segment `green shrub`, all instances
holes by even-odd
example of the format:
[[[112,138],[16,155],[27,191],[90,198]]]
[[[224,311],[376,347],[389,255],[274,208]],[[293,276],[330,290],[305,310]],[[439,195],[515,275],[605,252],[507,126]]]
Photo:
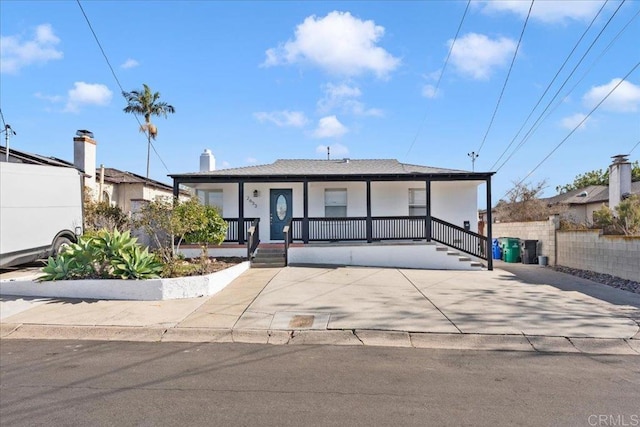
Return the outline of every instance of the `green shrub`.
[[[70,245],[55,258],[50,257],[46,265],[43,269],[44,275],[39,279],[45,281],[79,279],[106,278],[141,279],[158,278],[163,266],[146,248],[142,249],[135,237],[131,237],[129,231],[121,233],[115,228],[113,231],[101,230],[94,234],[83,236],[79,239],[78,243]]]
[[[618,233],[628,235],[640,235],[640,198],[636,195],[632,195],[619,203],[615,210],[615,214],[610,208],[603,204],[601,208],[593,214],[595,225],[602,228],[607,232]]]
[[[208,258],[208,245],[219,245],[224,241],[228,226],[227,222],[220,215],[217,208],[210,206],[201,206],[205,220],[200,228],[185,235],[185,242],[200,245],[202,251],[201,258],[203,259]]]
[[[97,202],[92,196],[91,191],[85,187],[84,204],[84,223],[85,232],[95,233],[103,229],[112,229],[116,228],[122,231],[131,228],[131,222],[129,217],[120,207],[112,205],[105,201]]]
[[[188,200],[175,199],[172,201],[164,199],[155,200],[143,205],[140,211],[135,218],[134,225],[143,229],[150,237],[157,248],[156,251],[165,264],[170,264],[178,257],[179,249],[182,242],[197,243],[202,247],[205,257],[208,244],[219,244],[224,241],[227,225],[218,212],[216,208],[204,205],[195,197]]]

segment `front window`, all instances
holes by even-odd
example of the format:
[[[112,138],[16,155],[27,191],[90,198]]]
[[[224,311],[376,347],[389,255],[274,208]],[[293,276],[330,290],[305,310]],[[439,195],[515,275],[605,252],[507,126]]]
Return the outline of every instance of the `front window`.
[[[426,190],[418,188],[410,188],[409,191],[409,216],[426,216]]]
[[[325,189],[325,217],[347,217],[347,189]]]
[[[196,194],[203,205],[216,207],[221,213],[223,208],[223,190],[197,190]]]

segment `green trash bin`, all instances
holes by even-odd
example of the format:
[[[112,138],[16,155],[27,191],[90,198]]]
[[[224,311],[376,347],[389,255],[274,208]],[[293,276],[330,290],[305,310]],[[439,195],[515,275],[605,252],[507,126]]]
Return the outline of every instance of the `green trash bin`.
[[[503,253],[504,261],[508,263],[517,263],[521,261],[520,254],[520,239],[516,238],[506,238],[504,244]]]

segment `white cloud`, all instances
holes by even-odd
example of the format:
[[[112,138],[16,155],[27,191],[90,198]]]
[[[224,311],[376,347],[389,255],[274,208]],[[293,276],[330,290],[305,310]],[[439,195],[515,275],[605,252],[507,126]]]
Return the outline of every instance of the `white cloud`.
[[[82,82],[74,82],[74,88],[68,91],[68,100],[64,112],[78,112],[80,107],[84,105],[96,105],[103,106],[109,104],[112,98],[113,92],[105,85],[96,83],[94,84]]]
[[[246,163],[251,164],[255,164],[259,161],[257,159],[252,157],[248,157],[247,159],[246,157]]]
[[[227,161],[223,161],[221,165],[223,169],[226,169],[231,167],[231,166],[230,162]]]
[[[261,123],[267,122],[271,122],[280,127],[302,127],[306,125],[308,121],[304,113],[304,112],[283,110],[284,111],[262,112],[258,112],[254,113],[254,117]]]
[[[602,109],[615,112],[635,112],[639,110],[640,104],[640,86],[636,85],[627,81],[623,81],[619,78],[615,78],[605,85],[592,87],[583,97],[583,103],[587,106],[591,108],[595,107],[610,91],[614,90],[607,99],[601,106]],[[615,90],[614,87],[620,84]]]
[[[49,95],[43,94],[40,92],[36,92],[34,95],[36,98],[54,103],[60,102],[64,100],[64,97],[59,95]]]
[[[124,69],[129,69],[134,68],[140,65],[139,62],[134,59],[128,58],[124,63],[119,66]]]
[[[329,83],[323,86],[324,93],[324,97],[317,102],[318,111],[322,114],[326,114],[333,110],[338,109],[343,113],[364,116],[383,116],[382,110],[374,108],[366,108],[364,104],[357,99],[363,94],[358,87],[352,86],[346,83],[336,84]]]
[[[531,13],[531,19],[546,23],[561,23],[569,20],[582,21],[591,20],[595,15],[602,5],[604,1],[600,0],[557,0],[553,1],[536,1],[533,6]],[[490,14],[506,12],[515,14],[524,19],[528,13],[530,5],[530,1],[514,0],[482,1],[476,3],[481,5],[483,12]]]
[[[294,39],[266,51],[266,59],[262,66],[272,66],[284,64],[307,63],[317,66],[330,73],[349,76],[354,76],[370,72],[381,78],[385,77],[399,66],[400,60],[382,48],[377,45],[384,34],[384,27],[377,25],[371,20],[364,21],[354,17],[348,12],[333,11],[325,17],[319,18],[314,15],[308,17],[296,27]]]
[[[426,97],[431,99],[436,98],[437,94],[435,86],[430,84],[427,84],[423,86],[422,91],[422,96]]]
[[[451,55],[451,62],[458,72],[473,79],[484,80],[489,78],[495,68],[505,66],[515,51],[516,47],[516,42],[511,39],[503,37],[493,40],[483,34],[469,33],[460,38],[455,42]],[[453,39],[448,41],[449,48],[453,42]]]
[[[21,68],[33,64],[43,64],[51,60],[61,59],[63,55],[62,51],[56,49],[56,45],[60,44],[60,39],[55,35],[50,24],[43,24],[36,27],[34,34],[31,38],[24,40],[20,35],[8,36],[0,36],[0,72],[12,74],[19,72]]]
[[[325,158],[327,154],[327,148],[331,149],[330,150],[330,158],[337,158],[344,157],[349,155],[349,151],[347,147],[338,143],[336,143],[328,146],[324,145],[320,145],[316,147],[316,154],[320,154]]]
[[[321,118],[318,123],[318,127],[313,131],[313,136],[316,138],[328,138],[339,137],[345,134],[348,130],[337,118],[335,115]]]
[[[585,120],[581,125],[581,122],[587,117],[586,114],[580,113],[576,113],[572,115],[564,118],[563,118],[561,122],[562,127],[571,130],[575,129],[579,124],[579,130],[585,129],[589,119]]]

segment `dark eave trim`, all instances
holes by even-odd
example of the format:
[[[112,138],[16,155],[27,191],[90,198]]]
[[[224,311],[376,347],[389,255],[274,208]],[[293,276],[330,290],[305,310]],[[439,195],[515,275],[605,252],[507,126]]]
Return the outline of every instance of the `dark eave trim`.
[[[172,174],[167,176],[182,183],[236,183],[241,181],[246,182],[328,182],[351,181],[421,181],[427,179],[434,181],[458,181],[485,180],[495,174],[495,172],[486,172],[482,173],[415,173],[393,174],[355,174],[333,175],[217,175],[206,175]]]

